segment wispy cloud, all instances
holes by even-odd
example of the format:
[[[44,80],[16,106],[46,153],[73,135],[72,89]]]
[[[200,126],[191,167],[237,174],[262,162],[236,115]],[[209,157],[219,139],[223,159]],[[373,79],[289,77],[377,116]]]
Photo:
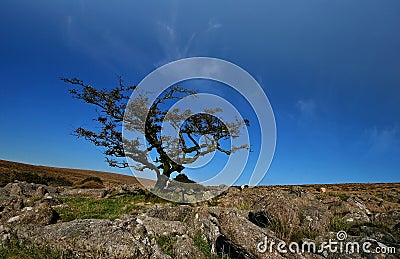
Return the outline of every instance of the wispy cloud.
[[[364,137],[369,148],[369,152],[377,154],[400,151],[400,132],[399,127],[393,126],[387,128],[379,129],[376,127],[366,130]]]
[[[210,20],[208,24],[208,27],[206,31],[208,32],[212,30],[216,30],[222,27],[222,24],[219,23],[214,20]]]
[[[72,22],[73,20],[71,15],[69,15],[66,17],[67,33],[69,35],[71,34],[72,26]]]
[[[174,28],[170,25],[166,23],[158,22],[158,26],[160,26],[167,34],[167,39],[172,40],[172,41],[175,40],[176,36],[176,32]]]
[[[187,57],[195,56],[196,54],[193,43],[199,40],[204,37],[207,37],[210,32],[218,29],[222,27],[222,24],[218,23],[214,19],[210,19],[204,30],[194,31],[189,35],[186,35],[179,32],[176,25],[176,18],[171,20],[173,21],[168,22],[157,21],[157,29],[156,33],[159,43],[163,49],[164,56],[161,60],[156,62],[155,65],[157,67],[166,63],[179,59]]]
[[[190,48],[190,44],[195,37],[194,33],[185,44],[180,43],[182,36],[178,34],[174,24],[170,23],[162,22],[158,21],[157,24],[157,39],[159,43],[163,50],[164,57],[160,60],[155,63],[156,68],[157,67],[164,64],[174,60],[180,59],[186,57]]]
[[[314,100],[312,99],[299,99],[296,103],[295,105],[298,110],[300,114],[300,118],[307,118],[309,119],[315,117],[316,113],[316,104]]]

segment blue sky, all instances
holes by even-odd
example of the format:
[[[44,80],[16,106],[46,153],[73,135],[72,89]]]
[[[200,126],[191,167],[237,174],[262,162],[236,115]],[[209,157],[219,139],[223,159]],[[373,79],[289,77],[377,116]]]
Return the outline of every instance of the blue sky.
[[[157,67],[180,58],[199,56],[217,57],[235,63],[248,71],[262,85],[274,110],[278,136],[275,156],[269,171],[261,184],[288,184],[354,182],[398,182],[400,159],[400,73],[400,2],[395,0],[375,1],[367,0],[255,1],[120,1],[35,1],[5,0],[0,2],[0,120],[0,159],[52,166],[81,168],[128,173],[107,167],[100,149],[70,134],[78,126],[92,126],[91,118],[95,113],[91,107],[69,96],[66,85],[58,79],[62,76],[78,77],[100,87],[116,86],[118,76],[122,75],[127,82],[137,83]]]

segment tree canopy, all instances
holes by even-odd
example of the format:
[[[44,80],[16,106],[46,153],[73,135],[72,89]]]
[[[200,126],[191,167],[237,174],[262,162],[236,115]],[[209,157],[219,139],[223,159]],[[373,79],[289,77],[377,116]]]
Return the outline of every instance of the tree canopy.
[[[221,144],[226,139],[239,137],[242,127],[250,123],[246,120],[237,120],[227,123],[222,122],[215,114],[221,112],[220,108],[208,109],[201,113],[192,114],[192,110],[168,109],[168,103],[181,99],[186,96],[195,95],[196,91],[181,87],[177,85],[170,87],[165,91],[150,105],[145,95],[131,100],[129,95],[136,89],[136,85],[125,85],[123,79],[119,78],[118,85],[112,89],[96,88],[76,78],[60,78],[73,87],[69,91],[73,97],[95,106],[98,115],[94,120],[98,126],[90,129],[79,127],[73,131],[77,137],[82,137],[96,145],[103,148],[107,163],[112,167],[133,167],[137,170],[141,171],[148,169],[157,172],[157,188],[162,189],[173,172],[181,173],[186,164],[194,163],[198,158],[211,152],[218,151],[228,155],[240,149],[248,148],[248,145],[226,148]],[[163,125],[166,121],[178,132],[176,137],[162,135]],[[142,143],[138,137],[126,138],[122,133],[122,129],[143,136],[147,143]],[[151,159],[150,152],[157,155]]]

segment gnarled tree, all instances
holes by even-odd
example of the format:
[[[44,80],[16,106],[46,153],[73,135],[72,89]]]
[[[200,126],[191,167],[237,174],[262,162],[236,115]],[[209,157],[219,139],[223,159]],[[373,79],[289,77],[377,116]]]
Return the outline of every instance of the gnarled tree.
[[[103,147],[106,160],[109,166],[123,168],[131,166],[140,171],[147,169],[155,171],[157,175],[156,187],[161,190],[165,188],[166,183],[173,172],[182,172],[185,164],[189,164],[201,157],[211,152],[218,151],[228,155],[240,149],[248,148],[247,144],[227,149],[223,148],[221,142],[230,138],[235,138],[239,136],[242,127],[249,124],[248,120],[241,121],[237,119],[228,125],[224,123],[214,114],[222,110],[218,108],[210,109],[202,113],[194,114],[188,109],[182,111],[178,109],[168,110],[168,103],[196,93],[197,92],[178,86],[171,87],[164,91],[150,106],[145,96],[129,101],[130,94],[137,88],[133,85],[125,85],[121,77],[118,86],[112,89],[98,89],[76,78],[60,78],[65,82],[73,86],[69,91],[72,96],[97,107],[98,116],[94,120],[99,127],[88,129],[80,127],[74,130],[75,135],[84,138],[97,146]],[[175,138],[161,135],[165,120],[177,130],[178,134]],[[144,136],[146,143],[142,143],[139,138],[128,139],[122,135],[122,126],[128,131]],[[150,158],[149,152],[158,154],[154,158]],[[203,136],[203,142],[198,141]],[[129,159],[134,163],[128,163]]]

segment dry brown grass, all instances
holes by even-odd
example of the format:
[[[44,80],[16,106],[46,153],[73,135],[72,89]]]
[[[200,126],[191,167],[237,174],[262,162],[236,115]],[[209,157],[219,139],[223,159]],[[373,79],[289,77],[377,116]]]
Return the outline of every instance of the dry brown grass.
[[[55,177],[61,177],[66,179],[70,181],[75,185],[79,185],[83,180],[89,177],[99,177],[103,182],[105,186],[125,184],[140,185],[140,184],[136,178],[132,176],[113,173],[102,172],[98,171],[77,169],[63,168],[59,168],[43,166],[39,166],[15,162],[10,161],[0,160],[0,175],[5,175],[9,174],[13,172],[25,173],[27,172],[36,174],[40,176]],[[147,183],[150,184],[154,181],[148,180],[142,180]]]

